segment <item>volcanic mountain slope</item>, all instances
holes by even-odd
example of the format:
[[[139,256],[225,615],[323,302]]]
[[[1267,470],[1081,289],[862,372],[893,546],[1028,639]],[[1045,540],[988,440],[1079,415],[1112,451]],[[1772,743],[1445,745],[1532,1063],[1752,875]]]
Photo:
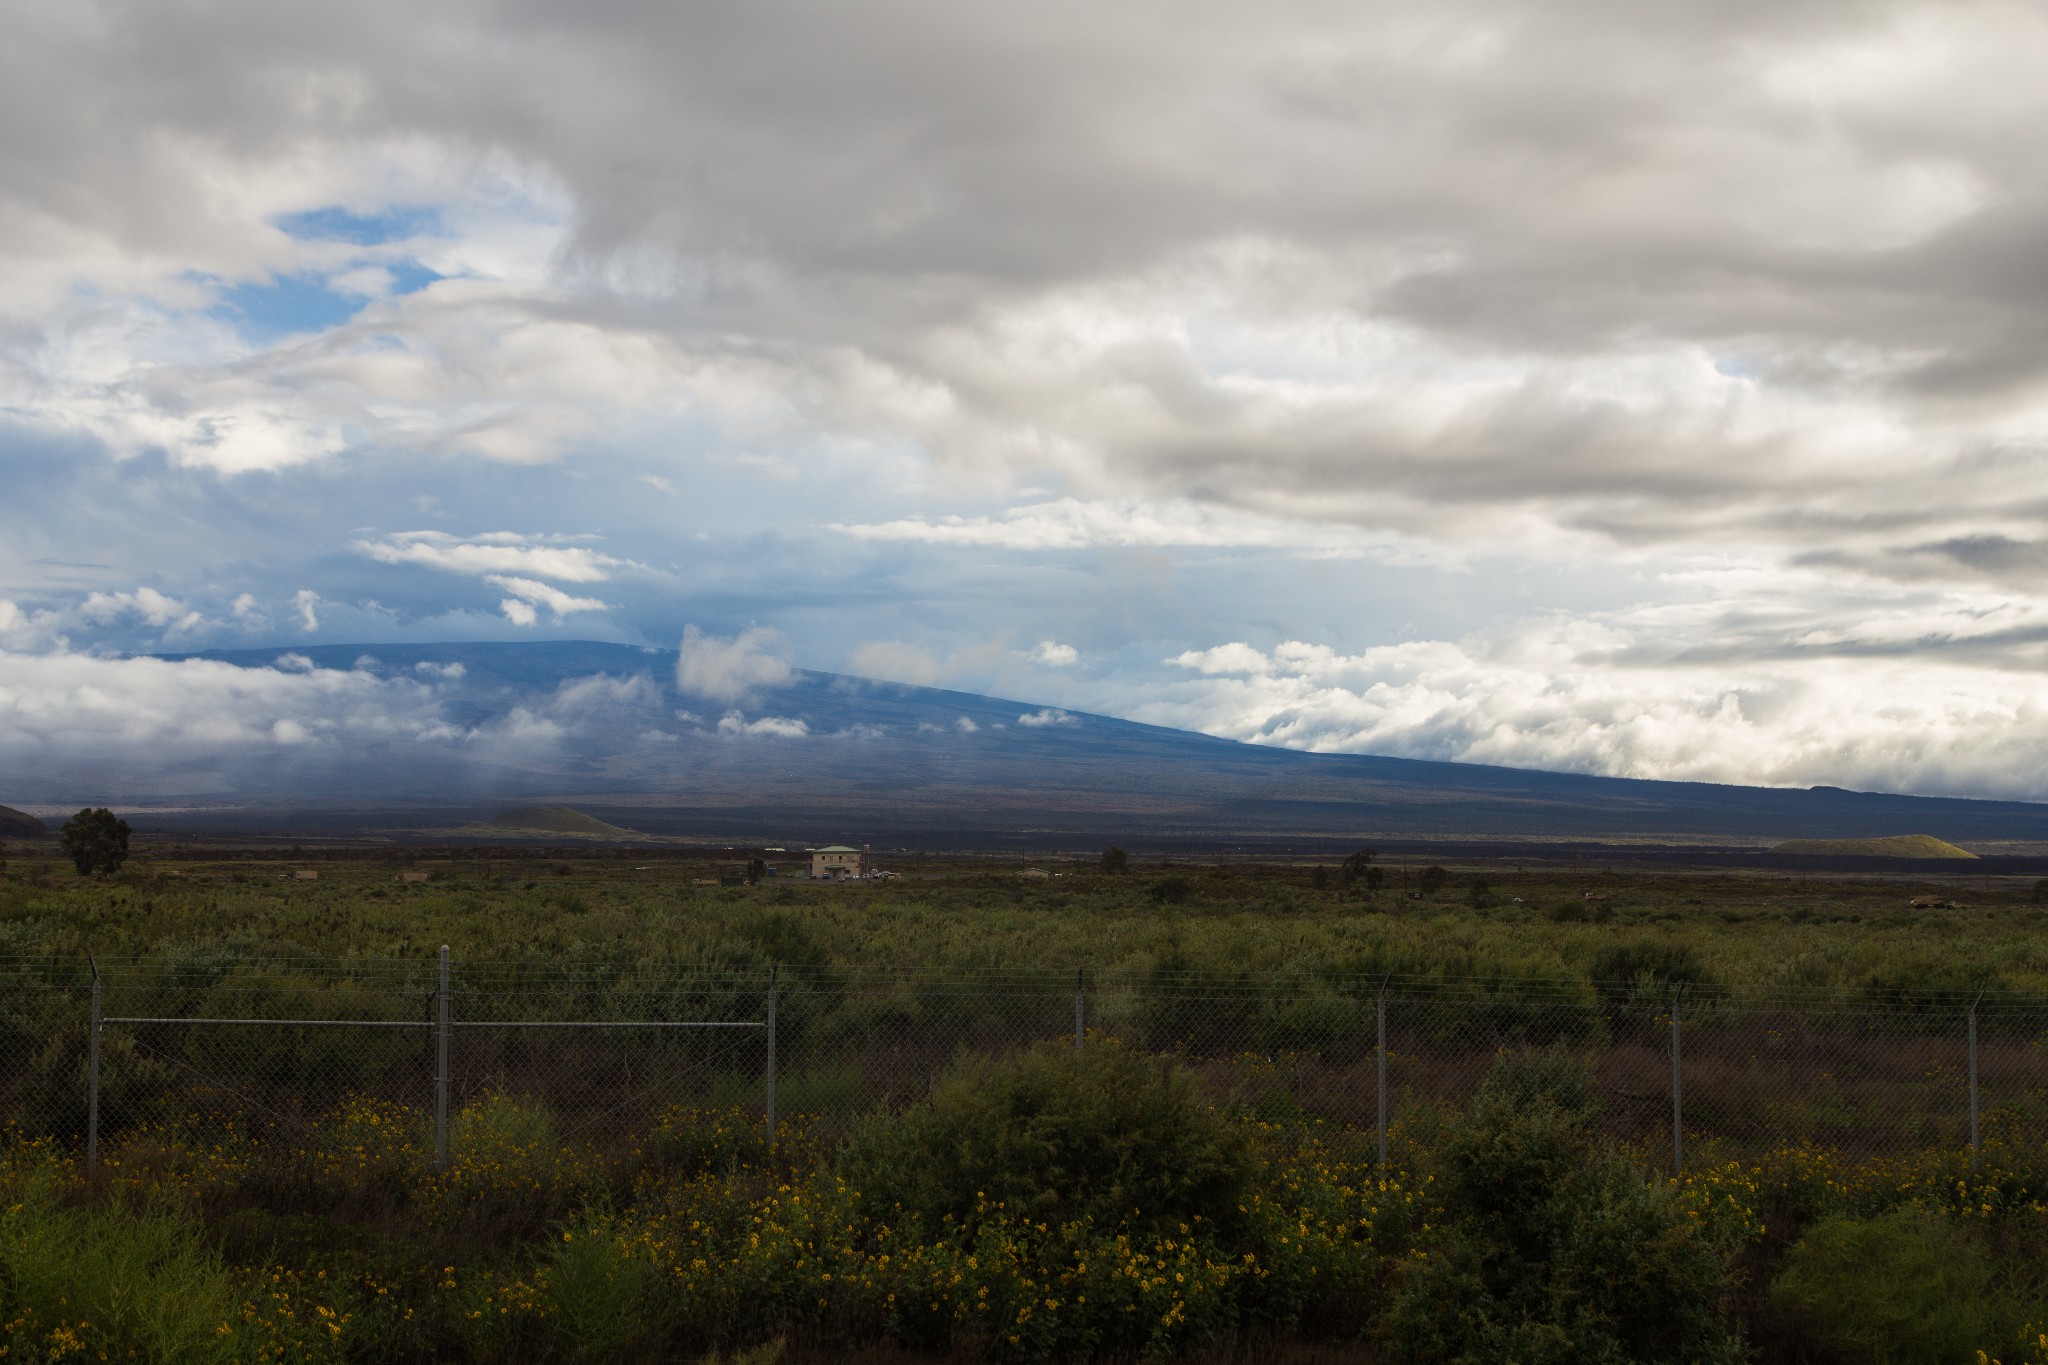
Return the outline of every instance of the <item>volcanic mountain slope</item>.
[[[45,837],[48,832],[41,820],[7,806],[0,806],[0,838],[19,838],[24,839]]]
[[[519,836],[552,835],[611,840],[640,838],[636,832],[600,820],[567,806],[551,805],[529,805],[516,808],[491,819],[465,827],[463,832],[484,835]]]
[[[1708,839],[1771,845],[1791,834],[1815,839],[1874,838],[1919,828],[1955,841],[2048,841],[2048,807],[2029,804],[1621,779],[1392,758],[1301,753],[985,696],[808,671],[734,701],[710,702],[677,691],[674,652],[583,642],[299,647],[280,666],[374,678],[436,718],[432,734],[344,744],[307,743],[206,758],[204,770],[151,769],[148,754],[112,759],[84,792],[76,773],[27,773],[57,801],[129,799],[166,791],[242,805],[243,818],[284,822],[311,811],[357,811],[365,823],[448,828],[499,813],[509,801],[575,806],[647,834],[746,838],[762,833],[907,842],[986,831],[1115,836],[1369,837],[1423,834],[1505,839]],[[279,666],[280,650],[194,655],[256,670]]]

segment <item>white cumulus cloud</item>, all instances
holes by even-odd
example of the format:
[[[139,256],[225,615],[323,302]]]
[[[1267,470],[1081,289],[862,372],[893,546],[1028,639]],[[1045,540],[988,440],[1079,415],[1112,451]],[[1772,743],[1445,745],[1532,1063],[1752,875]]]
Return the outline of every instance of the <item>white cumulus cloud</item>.
[[[810,728],[803,719],[771,716],[762,717],[749,722],[740,711],[732,711],[724,715],[718,723],[717,732],[721,738],[759,737],[786,739],[800,739],[808,736]]]
[[[629,562],[582,546],[561,544],[508,531],[461,537],[437,531],[415,531],[395,534],[379,540],[358,540],[355,548],[378,562],[389,564],[414,564],[478,576],[515,575],[574,583],[604,582]]]
[[[1066,668],[1077,665],[1080,657],[1078,649],[1070,645],[1048,639],[1041,641],[1023,656],[1031,661],[1047,667]]]
[[[772,688],[787,682],[793,672],[786,656],[787,642],[778,631],[756,626],[730,638],[708,635],[693,625],[685,628],[676,666],[677,686],[682,692],[716,701],[736,701],[759,689]]]

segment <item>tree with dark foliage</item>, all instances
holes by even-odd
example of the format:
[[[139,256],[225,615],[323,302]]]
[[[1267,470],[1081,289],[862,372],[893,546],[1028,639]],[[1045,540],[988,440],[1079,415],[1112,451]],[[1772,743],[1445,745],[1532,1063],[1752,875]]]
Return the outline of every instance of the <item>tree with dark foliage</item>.
[[[1448,874],[1440,865],[1432,864],[1419,874],[1418,884],[1424,896],[1433,897],[1443,886],[1448,878]]]
[[[59,847],[70,858],[80,875],[110,876],[118,870],[129,854],[130,826],[105,807],[82,809],[63,826],[59,839]]]
[[[1126,869],[1128,862],[1128,854],[1120,846],[1112,846],[1102,853],[1100,860],[1100,870],[1105,873],[1121,873]]]
[[[1372,866],[1377,855],[1373,848],[1362,848],[1347,856],[1340,865],[1340,887],[1349,888],[1362,881],[1367,882],[1369,889],[1376,888],[1378,882],[1369,875],[1379,870]]]

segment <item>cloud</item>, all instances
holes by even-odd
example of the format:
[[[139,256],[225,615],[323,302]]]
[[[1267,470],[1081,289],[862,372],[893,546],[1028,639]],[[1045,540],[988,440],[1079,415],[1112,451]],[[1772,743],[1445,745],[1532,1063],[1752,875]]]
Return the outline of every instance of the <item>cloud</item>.
[[[955,722],[955,728],[962,733],[972,734],[980,730],[980,725],[971,718],[966,716],[959,716]]]
[[[1283,549],[1293,553],[1359,555],[1376,552],[1385,538],[1363,535],[1356,527],[1311,524],[1174,499],[1127,498],[1096,500],[1066,498],[1014,506],[997,516],[906,518],[878,523],[835,523],[831,528],[863,540],[917,542],[931,545],[989,547],[1029,551],[1057,551],[1099,547],[1142,548],[1178,547]]]
[[[26,779],[79,792],[98,774],[116,772],[143,781],[169,770],[217,771],[223,761],[287,747],[443,743],[461,739],[462,730],[448,721],[430,690],[405,680],[381,680],[368,672],[313,668],[302,656],[285,655],[277,668],[244,668],[203,660],[172,662],[147,657],[111,659],[73,653],[23,654],[0,651],[0,762]]]
[[[0,598],[0,647],[26,651],[52,647],[62,643],[60,631],[61,619],[58,613],[46,610],[25,610],[12,600]]]
[[[0,53],[0,274],[1,644],[15,649],[192,647],[211,629],[274,645],[301,632],[477,634],[598,611],[597,582],[619,637],[662,638],[675,595],[633,592],[684,557],[731,616],[810,625],[878,677],[988,681],[998,665],[963,661],[958,639],[1088,639],[1091,670],[1144,655],[1133,707],[1172,687],[1273,689],[1311,665],[1278,652],[1290,636],[1362,659],[1375,639],[1490,641],[1511,620],[1586,619],[1627,637],[1599,662],[1629,688],[1714,665],[1802,679],[1820,658],[1895,661],[1910,696],[1953,672],[1989,696],[2039,666],[2048,499],[2048,351],[2038,257],[2048,205],[2037,149],[2048,18],[2030,6],[1713,6],[1319,4],[957,7],[893,0],[840,14],[768,0],[726,14],[627,3],[573,11],[385,0],[276,12],[222,4],[118,8],[117,23],[34,23]],[[380,572],[382,607],[361,606],[363,561],[472,579],[471,601]],[[376,532],[393,507],[420,507],[420,525],[534,523],[530,533]],[[1099,563],[1161,584],[1140,606],[1094,600]],[[1203,595],[1190,565],[1245,565],[1231,593]],[[1780,576],[1786,588],[1763,601],[1741,576]],[[571,533],[605,525],[607,554]]]
[[[169,627],[169,633],[174,635],[202,625],[205,618],[186,604],[148,587],[143,587],[131,592],[112,593],[92,592],[81,606],[79,614],[89,621],[103,624],[131,614],[154,627]]]
[[[609,604],[599,599],[575,597],[550,585],[530,579],[498,575],[485,575],[484,581],[513,595],[501,604],[501,608],[509,619],[522,626],[534,625],[536,618],[535,605],[544,605],[550,609],[558,620],[571,613],[610,610]]]
[[[526,583],[538,578],[574,583],[603,582],[629,562],[581,546],[565,545],[506,531],[463,537],[435,531],[416,531],[395,534],[378,541],[358,540],[355,548],[373,559],[386,564],[414,564],[482,577],[502,587],[501,576],[516,575]]]
[[[761,737],[788,739],[799,739],[809,736],[809,726],[802,719],[768,716],[748,722],[740,711],[731,711],[718,722],[717,733],[722,738]]]
[[[939,679],[941,672],[940,664],[925,650],[915,645],[896,640],[866,642],[854,650],[849,661],[850,671],[859,676],[928,687]]]
[[[1077,665],[1080,657],[1078,650],[1072,646],[1048,639],[1040,642],[1030,650],[1025,652],[1024,657],[1033,662],[1050,668],[1068,668]]]
[[[379,0],[355,18],[252,24],[245,4],[153,16],[140,43],[73,30],[6,64],[8,126],[25,128],[0,239],[0,296],[53,342],[9,367],[12,409],[190,466],[233,473],[355,458],[372,447],[514,463],[603,457],[625,422],[681,416],[798,475],[827,447],[908,448],[964,481],[1070,485],[1082,502],[1179,499],[1209,514],[1485,543],[1507,530],[1614,544],[1795,538],[1809,549],[1903,518],[1907,545],[1984,535],[2039,539],[2039,518],[1951,473],[1988,456],[2032,467],[2048,353],[2033,340],[2027,250],[2044,215],[2027,134],[2048,106],[2023,77],[2048,53],[2048,22],[2022,8],[1778,11],[1695,6],[1630,13],[1572,0],[1533,20],[1462,2],[1423,13],[1382,2],[1345,11],[1289,0],[1251,17],[1219,3],[1109,17],[1069,0],[1004,17],[894,0],[856,23],[768,2],[716,25],[634,8],[554,22]],[[1121,527],[1067,514],[953,518],[920,514],[847,526],[943,544],[1275,544],[1270,531],[1200,524]],[[302,280],[346,304],[335,325],[256,341],[221,315],[224,300]],[[113,112],[90,128],[45,128],[56,94]],[[308,49],[348,100],[292,98]],[[450,74],[433,34],[463,33],[475,63]],[[168,70],[152,46],[211,55]]]
[[[1259,743],[1324,752],[1366,753],[1646,778],[1797,786],[1828,784],[1879,791],[2048,797],[2048,685],[2033,675],[1874,655],[1822,655],[1688,662],[1661,643],[1610,623],[1550,620],[1461,641],[1414,641],[1347,653],[1293,640],[1263,651],[1240,643],[1180,655],[1171,662],[1202,675],[1172,699],[1134,707],[1135,717]]]
[[[738,701],[757,689],[778,687],[789,680],[792,670],[785,656],[787,643],[778,631],[754,626],[729,639],[706,634],[694,626],[686,626],[675,670],[677,685],[682,692],[716,701]]]
[[[1026,727],[1037,728],[1074,725],[1080,723],[1073,715],[1059,708],[1048,707],[1022,714],[1017,717],[1017,723]]]

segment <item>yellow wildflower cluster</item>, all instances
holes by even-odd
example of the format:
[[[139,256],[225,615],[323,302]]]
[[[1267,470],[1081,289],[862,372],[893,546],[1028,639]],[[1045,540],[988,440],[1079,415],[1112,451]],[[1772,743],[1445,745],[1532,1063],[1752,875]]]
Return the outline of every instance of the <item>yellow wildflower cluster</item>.
[[[130,1128],[105,1144],[98,1187],[89,1188],[72,1153],[49,1141],[0,1134],[0,1254],[16,1280],[0,1312],[0,1359],[121,1358],[141,1340],[70,1265],[34,1279],[36,1246],[90,1259],[99,1240],[175,1223],[185,1279],[166,1272],[143,1293],[179,1294],[217,1359],[269,1362],[381,1355],[674,1354],[779,1335],[975,1351],[1003,1360],[1168,1353],[1222,1335],[1303,1328],[1340,1336],[1370,1333],[1444,1216],[1426,1175],[1375,1166],[1360,1135],[1316,1124],[1240,1122],[1251,1174],[1238,1207],[1180,1221],[1067,1219],[985,1198],[934,1225],[872,1202],[837,1173],[830,1136],[800,1121],[769,1131],[740,1113],[677,1110],[657,1117],[633,1142],[605,1150],[563,1135],[542,1105],[491,1095],[456,1114],[449,1165],[434,1167],[430,1130],[415,1109],[359,1098],[314,1121],[238,1129],[173,1121]],[[1927,1150],[1866,1159],[1804,1143],[1739,1156],[1707,1148],[1675,1185],[1685,1215],[1726,1245],[1765,1237],[1767,1220],[1919,1204],[1968,1219],[2048,1219],[2048,1164],[2040,1147],[1997,1127],[1977,1154]],[[224,1262],[213,1229],[250,1210],[403,1225],[409,1246],[467,1248],[429,1261],[326,1260],[319,1245],[295,1264]],[[1983,1365],[2048,1365],[2048,1335],[2029,1327],[2028,1345]]]

